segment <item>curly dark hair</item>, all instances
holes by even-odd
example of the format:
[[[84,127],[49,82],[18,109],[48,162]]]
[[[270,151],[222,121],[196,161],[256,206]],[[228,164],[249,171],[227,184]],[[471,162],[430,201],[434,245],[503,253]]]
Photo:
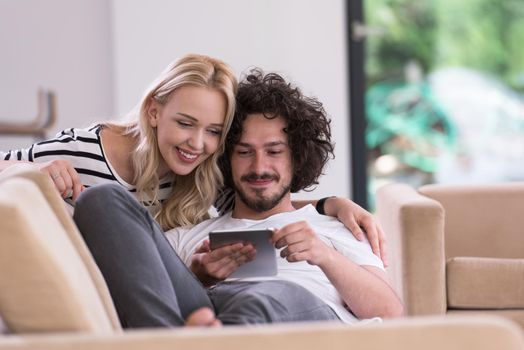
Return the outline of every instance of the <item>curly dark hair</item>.
[[[334,158],[334,146],[331,141],[330,120],[327,116],[322,104],[317,99],[304,96],[299,89],[286,82],[283,77],[275,73],[264,74],[258,67],[251,70],[249,75],[239,84],[236,100],[237,100],[235,115],[231,128],[227,136],[225,151],[220,160],[220,166],[224,176],[226,186],[233,188],[230,158],[236,144],[240,141],[243,123],[248,115],[261,113],[269,120],[279,116],[285,119],[287,124],[286,129],[293,165],[293,174],[290,192],[297,192],[301,190],[313,190],[316,185],[325,165],[330,158]]]

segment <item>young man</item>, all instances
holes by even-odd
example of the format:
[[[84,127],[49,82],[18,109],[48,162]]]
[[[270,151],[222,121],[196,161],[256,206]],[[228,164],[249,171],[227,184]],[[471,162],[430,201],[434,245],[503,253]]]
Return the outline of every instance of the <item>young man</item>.
[[[229,323],[250,323],[301,320],[330,319],[334,316],[346,322],[375,317],[388,317],[400,315],[403,310],[399,300],[389,285],[380,260],[372,252],[368,243],[356,240],[339,221],[320,214],[310,205],[296,210],[291,203],[291,193],[310,187],[315,184],[332,152],[329,123],[321,104],[317,101],[303,96],[298,89],[292,87],[276,74],[265,75],[257,69],[241,83],[237,97],[237,111],[227,142],[222,166],[227,184],[235,190],[235,205],[232,212],[204,222],[189,230],[175,229],[167,233],[168,238],[180,256],[204,283],[221,281],[254,256],[252,245],[235,244],[211,251],[206,240],[209,232],[217,229],[276,228],[272,240],[277,248],[281,249],[277,276],[272,278],[250,278],[218,283],[210,294],[221,321]]]
[[[373,254],[367,242],[360,242],[337,221],[318,214],[311,205],[297,210],[291,204],[289,193],[313,186],[334,149],[330,141],[329,122],[319,101],[302,96],[299,90],[291,87],[278,75],[255,71],[240,85],[236,120],[228,137],[223,169],[229,186],[235,189],[235,205],[232,213],[202,223],[189,230],[177,229],[166,233],[175,249],[205,283],[222,281],[255,254],[251,245],[236,244],[210,251],[206,239],[210,228],[276,227],[272,242],[280,249],[279,273],[276,278],[220,282],[208,289],[204,288],[173,250],[166,238],[147,211],[118,186],[98,186],[84,191],[77,201],[74,218],[107,283],[120,319],[125,327],[162,327],[181,326],[187,323],[204,325],[220,323],[213,317],[212,309],[223,324],[237,324],[319,320],[342,320],[348,322],[366,318],[398,316],[402,311],[401,304],[387,282],[380,259]]]

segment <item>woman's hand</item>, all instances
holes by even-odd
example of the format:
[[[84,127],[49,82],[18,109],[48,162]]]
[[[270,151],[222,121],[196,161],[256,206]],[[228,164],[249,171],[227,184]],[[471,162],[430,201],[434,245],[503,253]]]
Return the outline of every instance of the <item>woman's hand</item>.
[[[382,259],[384,266],[388,266],[386,247],[386,240],[385,235],[380,225],[376,220],[373,215],[352,201],[346,198],[336,197],[329,197],[324,204],[324,210],[327,215],[337,217],[353,234],[358,240],[362,240],[365,232],[374,254]]]
[[[57,189],[63,198],[72,198],[74,202],[84,189],[84,187],[81,182],[78,174],[70,162],[65,160],[54,160],[43,163],[32,163],[41,171],[48,174],[54,183]]]
[[[209,241],[205,240],[195,251],[191,259],[191,264],[190,268],[205,285],[211,285],[217,282],[225,279],[238,269],[238,267],[254,259],[256,255],[256,250],[252,244],[241,243],[237,243],[220,247],[213,250],[210,249]]]

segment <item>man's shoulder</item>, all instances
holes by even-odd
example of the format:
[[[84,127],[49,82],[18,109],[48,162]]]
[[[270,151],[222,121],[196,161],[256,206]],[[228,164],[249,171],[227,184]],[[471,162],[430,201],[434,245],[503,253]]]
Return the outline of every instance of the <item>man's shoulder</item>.
[[[337,218],[331,216],[325,215],[318,213],[314,206],[310,204],[305,206],[292,212],[286,213],[288,218],[293,218],[307,221],[311,224],[320,225],[326,225],[333,228],[346,228]]]

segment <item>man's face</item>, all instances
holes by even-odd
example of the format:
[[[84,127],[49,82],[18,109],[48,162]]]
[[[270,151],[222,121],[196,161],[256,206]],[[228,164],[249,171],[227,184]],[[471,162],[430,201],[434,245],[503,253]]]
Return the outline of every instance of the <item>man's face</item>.
[[[286,123],[282,117],[277,117],[273,119],[267,119],[261,114],[251,114],[244,120],[242,133],[239,143],[234,147],[231,157],[231,164],[234,187],[239,199],[250,209],[257,212],[267,211],[275,207],[289,192],[292,179],[292,170],[291,151],[288,145],[288,137],[284,130]]]

